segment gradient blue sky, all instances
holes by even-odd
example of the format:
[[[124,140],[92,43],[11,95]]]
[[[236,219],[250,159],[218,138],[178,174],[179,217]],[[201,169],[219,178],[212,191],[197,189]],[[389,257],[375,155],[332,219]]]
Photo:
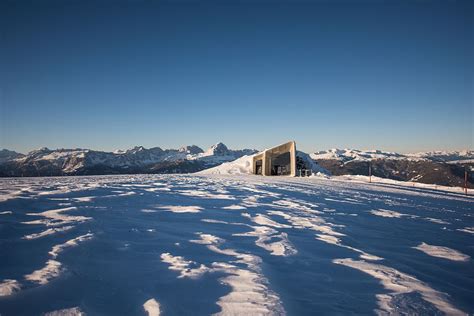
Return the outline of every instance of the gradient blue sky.
[[[336,147],[391,150],[405,152],[440,149],[473,149],[474,1],[171,1],[15,1],[3,0],[0,5],[0,147],[25,152],[42,146],[71,148],[78,147],[106,150],[136,146],[174,148],[186,144],[196,144],[204,148],[220,140],[232,148],[264,148],[293,138],[301,150],[313,151]]]

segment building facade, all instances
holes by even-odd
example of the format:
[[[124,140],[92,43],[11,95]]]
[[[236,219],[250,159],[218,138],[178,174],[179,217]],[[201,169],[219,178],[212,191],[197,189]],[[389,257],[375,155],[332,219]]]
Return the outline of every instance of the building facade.
[[[296,143],[293,141],[271,148],[257,154],[253,158],[253,173],[257,175],[272,176],[296,176]]]

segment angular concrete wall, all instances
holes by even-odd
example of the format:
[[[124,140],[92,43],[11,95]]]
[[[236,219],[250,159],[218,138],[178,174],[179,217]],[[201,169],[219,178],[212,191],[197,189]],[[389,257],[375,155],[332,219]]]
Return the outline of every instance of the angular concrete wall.
[[[257,174],[257,161],[262,160],[262,175],[267,176],[271,176],[272,164],[272,158],[273,158],[286,153],[289,153],[290,157],[290,174],[287,176],[296,176],[296,144],[293,140],[289,142],[269,149],[255,155],[253,159],[253,174]]]

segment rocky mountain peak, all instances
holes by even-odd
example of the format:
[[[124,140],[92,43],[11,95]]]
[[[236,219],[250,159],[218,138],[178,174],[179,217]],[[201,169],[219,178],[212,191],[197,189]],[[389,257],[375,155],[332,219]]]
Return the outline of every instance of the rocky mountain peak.
[[[178,151],[183,153],[190,154],[199,154],[204,152],[201,148],[195,145],[190,145],[186,146],[180,147]]]
[[[212,146],[208,149],[206,153],[213,155],[225,155],[229,153],[229,150],[227,146],[221,142],[218,143]]]

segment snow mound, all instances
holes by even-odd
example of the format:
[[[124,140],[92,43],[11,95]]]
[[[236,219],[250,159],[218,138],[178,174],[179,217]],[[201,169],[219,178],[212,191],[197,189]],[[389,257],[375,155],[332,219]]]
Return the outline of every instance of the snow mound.
[[[196,174],[199,174],[205,175],[212,174],[252,174],[252,167],[253,159],[254,155],[247,155],[230,162],[226,162],[218,166],[201,171]]]

